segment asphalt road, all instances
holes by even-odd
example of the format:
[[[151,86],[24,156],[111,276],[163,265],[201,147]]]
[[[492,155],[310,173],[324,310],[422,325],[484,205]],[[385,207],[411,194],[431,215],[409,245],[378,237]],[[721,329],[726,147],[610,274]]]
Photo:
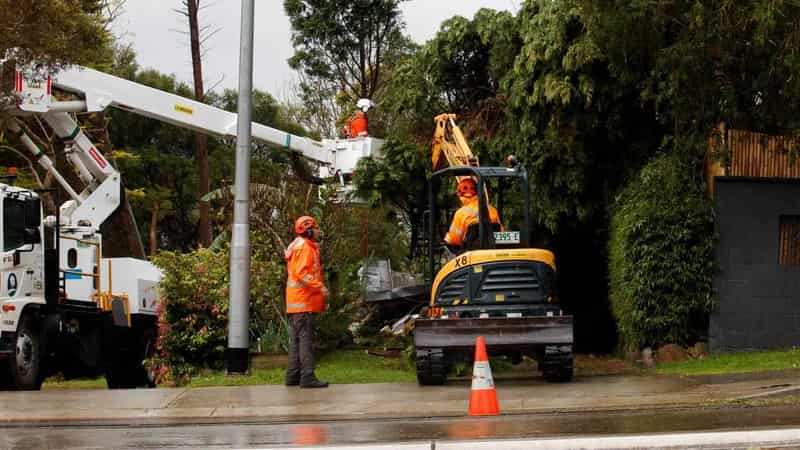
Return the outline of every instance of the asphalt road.
[[[515,440],[531,438],[549,439],[548,448],[556,448],[554,438],[582,439],[586,442],[598,444],[604,439],[645,435],[643,443],[651,439],[652,445],[667,444],[665,433],[673,433],[757,430],[780,430],[798,435],[795,441],[768,442],[771,448],[800,448],[800,432],[794,433],[794,428],[800,428],[800,407],[790,406],[663,409],[657,411],[538,414],[507,415],[490,418],[471,418],[467,417],[320,421],[313,423],[294,423],[256,422],[161,425],[155,424],[122,426],[82,425],[37,426],[20,424],[0,427],[0,448],[17,449],[156,448],[263,448],[297,445],[348,445],[369,444],[401,449],[401,444],[407,444],[409,448],[431,448],[431,441],[437,442],[436,448],[446,447],[448,442],[467,441],[479,448],[493,448],[486,440],[507,439],[502,447],[510,447]],[[720,448],[738,447],[727,440]],[[740,447],[749,448],[753,442],[744,442]],[[531,447],[528,443],[515,448]],[[707,445],[700,448],[715,448]]]

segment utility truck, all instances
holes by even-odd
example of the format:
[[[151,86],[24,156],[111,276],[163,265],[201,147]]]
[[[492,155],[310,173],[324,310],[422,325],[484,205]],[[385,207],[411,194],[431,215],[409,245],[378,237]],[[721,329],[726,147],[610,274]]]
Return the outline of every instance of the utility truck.
[[[237,125],[236,114],[87,68],[70,67],[52,76],[32,68],[17,68],[14,90],[18,100],[17,105],[0,112],[3,128],[16,135],[35,161],[51,174],[67,197],[55,215],[44,217],[40,192],[15,186],[13,176],[0,181],[0,384],[7,389],[39,389],[46,376],[59,372],[69,377],[105,374],[109,388],[154,387],[153,375],[142,362],[153,353],[157,335],[158,285],[162,273],[148,261],[131,258],[104,258],[100,227],[121,204],[121,176],[80,128],[74,113],[98,112],[113,107],[220,138],[235,138]],[[282,147],[310,159],[319,166],[319,176],[348,180],[360,158],[377,155],[383,141],[369,137],[315,141],[253,122],[252,139]],[[75,189],[29,136],[19,118],[37,114],[64,143],[63,153],[84,187]],[[57,98],[52,93],[53,88],[64,93]]]

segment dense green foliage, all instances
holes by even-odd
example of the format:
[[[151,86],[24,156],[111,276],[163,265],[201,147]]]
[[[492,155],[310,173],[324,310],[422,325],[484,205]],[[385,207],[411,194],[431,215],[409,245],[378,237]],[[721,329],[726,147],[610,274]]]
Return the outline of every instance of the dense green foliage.
[[[113,0],[34,0],[25,2],[22,8],[18,0],[1,0],[0,5],[0,59],[24,65],[34,61],[55,69],[71,63],[102,66],[110,60],[110,44],[113,38],[107,27],[111,19],[107,13]],[[13,65],[10,73],[4,73],[4,89],[13,85],[5,76],[13,75]]]
[[[670,153],[680,160],[689,195],[699,192],[701,166],[713,128],[722,120],[737,128],[786,133],[798,129],[800,86],[798,49],[800,6],[793,2],[709,0],[686,3],[618,0],[600,2],[584,0],[526,0],[516,15],[481,9],[472,19],[455,17],[444,22],[434,38],[396,64],[390,85],[378,103],[388,118],[387,137],[418,145],[388,147],[392,160],[407,161],[405,167],[427,168],[427,155],[417,149],[429,146],[434,114],[454,111],[483,165],[497,164],[505,154],[514,153],[530,172],[533,217],[538,227],[536,242],[555,251],[560,271],[560,297],[566,310],[576,316],[578,348],[609,349],[613,342],[607,279],[610,215],[616,197],[656,154]],[[658,284],[659,293],[700,292],[690,279],[672,278],[671,285]],[[418,186],[399,185],[390,198],[413,198]],[[363,169],[391,172],[393,167],[364,162]],[[703,265],[697,279],[709,280],[713,273],[711,265]],[[373,192],[380,186],[359,180],[360,187]],[[696,309],[697,322],[704,321],[708,308]],[[420,168],[412,177],[421,178],[425,173]],[[667,201],[655,196],[654,203]]]
[[[375,99],[387,84],[392,65],[398,56],[405,53],[410,44],[402,32],[403,25],[398,4],[404,0],[284,0],[284,9],[291,22],[294,53],[289,60],[290,66],[297,71],[300,80],[298,94],[305,110],[304,125],[321,134],[333,137],[337,134],[333,124],[343,125],[345,120],[355,109],[357,100],[361,98]],[[379,128],[379,121],[372,121],[371,129]]]
[[[714,243],[714,220],[711,205],[691,176],[691,170],[675,156],[659,156],[641,170],[640,174],[621,192],[612,214],[609,245],[610,287],[611,302],[622,342],[627,348],[658,347],[668,343],[691,344],[707,335],[707,318],[713,305]]]

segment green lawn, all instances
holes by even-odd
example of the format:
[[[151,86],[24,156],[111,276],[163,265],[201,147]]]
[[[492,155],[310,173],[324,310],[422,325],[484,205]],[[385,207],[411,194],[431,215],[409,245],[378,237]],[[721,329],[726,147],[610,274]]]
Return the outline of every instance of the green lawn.
[[[404,366],[401,358],[386,358],[367,354],[365,350],[339,350],[321,357],[317,364],[316,374],[320,379],[337,384],[365,383],[400,382],[416,382],[415,372]],[[252,368],[250,375],[229,377],[223,371],[217,372],[206,371],[192,380],[188,387],[276,384],[282,384],[284,380],[285,368],[264,369],[260,368]]]
[[[339,350],[322,356],[317,363],[317,374],[319,378],[336,384],[398,382],[416,382],[415,372],[404,364],[401,358],[391,358],[370,355],[363,350]],[[189,387],[283,384],[285,369],[285,356],[280,367],[261,368],[258,361],[254,360],[249,376],[226,376],[224,371],[205,370],[190,382]],[[106,378],[64,380],[59,377],[52,377],[47,379],[43,385],[44,390],[61,389],[106,389]],[[275,365],[274,362],[267,365]]]
[[[107,386],[105,377],[101,377],[94,379],[79,379],[67,380],[57,377],[50,377],[42,385],[42,390],[63,389],[105,389]]]
[[[694,375],[705,375],[739,373],[775,370],[800,369],[800,349],[784,351],[754,352],[745,352],[725,353],[704,359],[693,359],[680,362],[659,364],[655,370],[659,373],[663,374],[689,376]]]

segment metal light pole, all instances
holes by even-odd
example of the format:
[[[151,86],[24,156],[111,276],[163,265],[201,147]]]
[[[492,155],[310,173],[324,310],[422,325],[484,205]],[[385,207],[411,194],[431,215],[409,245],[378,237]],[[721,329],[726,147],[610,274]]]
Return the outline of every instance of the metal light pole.
[[[235,198],[230,265],[229,316],[227,360],[227,374],[244,374],[248,372],[249,366],[248,350],[249,346],[249,286],[251,250],[249,236],[249,202],[251,130],[251,109],[254,27],[254,0],[242,0],[241,21],[241,34],[237,138],[235,172]]]

